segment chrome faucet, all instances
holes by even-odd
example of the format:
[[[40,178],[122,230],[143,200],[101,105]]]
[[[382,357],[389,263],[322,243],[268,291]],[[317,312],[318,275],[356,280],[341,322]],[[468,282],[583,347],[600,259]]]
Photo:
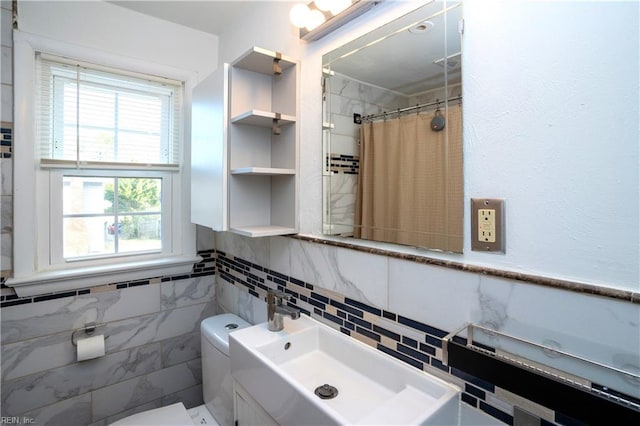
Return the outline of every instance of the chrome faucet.
[[[289,316],[294,320],[300,318],[300,310],[294,307],[286,305],[283,305],[283,300],[289,300],[290,296],[286,293],[273,290],[268,290],[267,299],[268,329],[270,331],[279,331],[283,330],[284,326],[283,316],[285,315]]]

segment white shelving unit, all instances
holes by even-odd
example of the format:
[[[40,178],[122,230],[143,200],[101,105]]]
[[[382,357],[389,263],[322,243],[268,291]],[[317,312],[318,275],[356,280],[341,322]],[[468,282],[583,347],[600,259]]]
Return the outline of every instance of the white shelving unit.
[[[229,185],[229,226],[231,231],[247,236],[255,237],[296,233],[298,228],[297,200],[298,186],[298,102],[297,98],[299,66],[295,60],[279,53],[253,47],[230,65],[230,121],[229,166],[231,171]]]
[[[202,118],[207,116],[194,110],[193,135],[199,134],[202,127],[217,132],[210,140],[224,140],[224,147],[214,149],[216,155],[207,157],[219,159],[222,154],[226,160],[223,165],[215,164],[209,169],[218,171],[210,176],[200,171],[196,176],[205,176],[192,185],[192,211],[200,212],[192,217],[192,221],[220,230],[225,230],[252,237],[290,234],[298,232],[298,213],[297,204],[299,187],[298,172],[299,168],[298,151],[298,95],[299,67],[297,61],[279,53],[253,47],[231,64],[225,66],[225,78],[218,77],[208,85],[217,88],[222,80],[228,88],[222,90],[227,97],[222,129],[214,128]],[[225,200],[221,203],[222,217],[220,221],[217,212],[207,215],[201,198],[205,198],[212,185],[217,187],[222,184],[223,189],[212,191]],[[196,164],[206,163],[201,156],[212,148],[203,142],[194,144],[192,159]],[[201,99],[205,96],[198,93],[208,79],[194,89],[194,99]],[[207,223],[212,216],[217,218],[214,227]]]

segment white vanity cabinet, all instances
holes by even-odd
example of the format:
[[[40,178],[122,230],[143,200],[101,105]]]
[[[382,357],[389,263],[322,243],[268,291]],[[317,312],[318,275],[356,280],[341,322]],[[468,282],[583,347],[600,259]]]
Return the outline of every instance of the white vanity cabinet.
[[[192,120],[192,222],[221,231],[229,231],[252,237],[291,234],[298,231],[298,213],[297,202],[299,186],[298,133],[298,95],[299,66],[296,61],[280,53],[254,47],[230,64],[225,65],[194,88]]]
[[[235,426],[279,426],[277,422],[236,382],[234,382],[234,421]]]

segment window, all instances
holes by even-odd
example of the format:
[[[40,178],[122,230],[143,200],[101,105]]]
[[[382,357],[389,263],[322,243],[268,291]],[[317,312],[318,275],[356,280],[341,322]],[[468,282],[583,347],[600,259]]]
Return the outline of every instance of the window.
[[[163,204],[161,199],[171,197],[168,185],[172,172],[179,169],[182,88],[180,83],[103,68],[38,53],[36,57],[38,85],[36,124],[41,169],[56,169],[50,173],[52,196],[63,199],[61,208],[55,202],[51,204],[51,263],[55,265],[66,262],[108,257],[160,253],[169,245],[169,237],[162,224],[170,220],[170,202]]]
[[[14,276],[6,282],[21,296],[90,286],[111,282],[188,272],[196,260],[193,226],[188,223],[188,184],[183,177],[183,93],[186,87],[181,80],[158,77],[167,68],[150,66],[121,57],[106,54],[104,63],[116,63],[114,67],[38,52],[36,45],[49,43],[18,32],[15,40],[15,110],[27,112],[15,116],[15,134],[25,143],[16,144],[14,169],[16,185],[20,182],[25,191],[15,190],[15,211]],[[80,56],[97,57],[91,52],[79,49]],[[130,61],[135,71],[125,68]]]
[[[170,191],[162,189],[171,178],[172,169],[179,170],[181,116],[181,84],[94,66],[38,53],[36,57],[38,85],[36,124],[41,169],[56,169],[50,173],[52,198],[62,198],[62,207],[52,201],[50,210],[51,238],[50,262],[54,265],[74,261],[155,253],[162,253],[169,243],[168,235],[163,230],[163,223],[169,221],[171,203],[162,203],[163,197],[170,197]]]

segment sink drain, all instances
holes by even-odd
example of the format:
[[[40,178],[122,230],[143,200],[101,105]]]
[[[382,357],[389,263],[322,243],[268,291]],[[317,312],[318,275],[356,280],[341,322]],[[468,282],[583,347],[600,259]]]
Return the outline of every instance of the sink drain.
[[[322,399],[330,399],[334,398],[338,395],[338,391],[335,387],[328,384],[323,384],[325,385],[318,386],[315,390],[315,394],[321,398]]]

